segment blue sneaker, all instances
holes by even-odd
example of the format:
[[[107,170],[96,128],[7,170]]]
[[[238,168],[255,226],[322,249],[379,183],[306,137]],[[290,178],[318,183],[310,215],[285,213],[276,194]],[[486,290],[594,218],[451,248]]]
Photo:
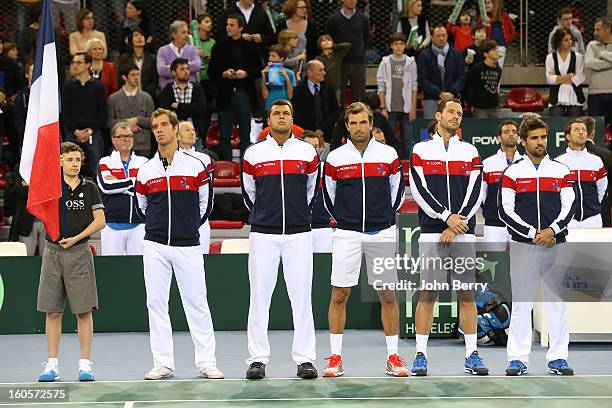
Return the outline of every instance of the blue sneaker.
[[[525,364],[518,360],[512,360],[509,365],[506,369],[506,375],[509,376],[518,376],[524,374],[528,372],[527,366]]]
[[[421,352],[417,352],[415,357],[411,371],[412,376],[426,376],[427,374],[427,359],[425,355]]]
[[[59,380],[60,379],[59,375],[59,371],[57,367],[58,366],[51,365],[46,362],[42,363],[42,367],[44,367],[44,370],[39,376],[38,382],[54,382]]]
[[[91,368],[92,363],[90,361],[86,366],[84,365],[80,365],[79,372],[79,381],[84,382],[96,381],[93,372]]]
[[[548,369],[549,373],[557,375],[572,376],[574,375],[574,371],[568,364],[567,360],[563,359],[558,359],[548,363]]]
[[[474,351],[469,357],[465,359],[464,369],[466,373],[469,373],[473,375],[489,375],[489,370],[484,364],[477,351]]]

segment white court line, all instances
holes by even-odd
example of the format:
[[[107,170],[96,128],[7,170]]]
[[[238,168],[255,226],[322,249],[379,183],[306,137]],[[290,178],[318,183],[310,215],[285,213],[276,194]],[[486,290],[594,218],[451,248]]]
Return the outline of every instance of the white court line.
[[[194,399],[188,400],[184,399],[166,400],[139,400],[129,401],[133,404],[136,403],[145,403],[149,404],[162,403],[181,403],[230,402],[273,402],[277,401],[286,402],[313,401],[365,401],[388,400],[408,401],[409,400],[468,400],[472,399],[479,400],[512,400],[539,399],[543,400],[554,399],[581,400],[586,399],[612,399],[612,395],[607,396],[438,396],[390,397],[317,397],[310,398],[308,397],[300,398],[255,398],[233,399]],[[123,404],[128,402],[120,401],[76,401],[74,402],[46,402],[2,403],[1,406],[63,405],[90,404]]]
[[[124,408],[133,408],[134,406],[134,401],[126,401],[124,405]]]
[[[559,376],[550,374],[546,375],[532,375],[528,374],[519,376],[493,375],[484,376],[466,375],[443,375],[437,376],[433,375],[400,377],[388,376],[345,376],[330,378],[319,377],[317,380],[322,381],[333,381],[355,379],[379,379],[398,380],[417,379],[421,380],[432,379],[458,378],[467,379],[472,378],[476,379],[497,378],[514,379],[523,378],[587,378],[612,377],[612,374],[588,375]],[[45,386],[42,384],[53,384],[57,385],[68,384],[79,384],[87,386],[92,384],[109,383],[140,383],[179,382],[209,382],[238,381],[261,382],[279,380],[311,381],[313,380],[304,380],[298,377],[267,377],[263,380],[251,380],[242,378],[208,379],[194,378],[188,379],[172,379],[150,380],[97,380],[93,382],[84,383],[79,381],[62,381],[46,383],[34,382],[0,383],[0,386],[29,385],[35,384]]]

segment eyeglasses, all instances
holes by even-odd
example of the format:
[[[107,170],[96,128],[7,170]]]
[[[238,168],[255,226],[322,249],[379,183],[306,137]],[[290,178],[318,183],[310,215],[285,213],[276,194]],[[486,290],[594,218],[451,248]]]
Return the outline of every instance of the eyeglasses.
[[[117,135],[113,136],[113,139],[122,139],[124,141],[128,141],[132,139],[133,139],[134,136],[132,135]]]

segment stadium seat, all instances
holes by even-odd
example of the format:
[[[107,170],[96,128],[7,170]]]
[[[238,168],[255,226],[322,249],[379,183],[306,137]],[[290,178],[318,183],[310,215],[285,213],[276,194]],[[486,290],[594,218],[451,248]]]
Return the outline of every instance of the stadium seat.
[[[8,164],[0,164],[0,190],[2,190],[6,188],[7,182],[6,175],[10,170],[10,168]]]
[[[240,147],[240,134],[238,128],[235,126],[233,126],[231,137],[231,145],[232,149],[239,149]]]
[[[512,89],[508,95],[508,107],[514,112],[541,112],[545,107],[545,105],[542,97],[538,90],[534,88],[524,87]]]
[[[215,242],[211,242],[209,248],[209,254],[217,254],[221,253],[222,245],[222,241],[219,241]]]
[[[405,186],[409,186],[410,182],[409,182],[410,162],[409,160],[401,160],[402,168],[402,173],[404,181]]]
[[[220,132],[218,123],[214,123],[209,126],[209,127],[207,131],[206,138],[206,146],[210,148],[211,147],[218,146],[220,143]]]
[[[0,256],[27,256],[27,249],[25,244],[20,242],[0,242]]]
[[[227,220],[211,220],[209,221],[210,225],[210,229],[239,229],[243,228],[245,224],[244,223],[243,221]]]
[[[418,213],[418,206],[416,202],[417,201],[406,199],[402,204],[399,210],[400,215],[401,214],[414,214]]]
[[[231,161],[224,161],[218,160],[213,163],[214,169],[214,187],[240,187],[240,167],[238,163]]]

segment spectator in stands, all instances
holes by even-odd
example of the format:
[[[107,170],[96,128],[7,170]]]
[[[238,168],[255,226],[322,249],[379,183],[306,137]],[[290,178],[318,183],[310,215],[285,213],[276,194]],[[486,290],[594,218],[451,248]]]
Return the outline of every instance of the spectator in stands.
[[[342,7],[339,11],[328,18],[326,32],[333,38],[336,43],[349,42],[352,44],[342,63],[341,76],[340,101],[344,103],[346,99],[346,94],[347,86],[350,80],[352,96],[352,101],[361,101],[365,94],[366,80],[365,64],[364,61],[366,48],[367,50],[370,42],[370,26],[368,17],[360,13],[356,9],[357,0],[342,0]]]
[[[472,116],[475,118],[495,118],[499,117],[499,93],[498,88],[501,80],[502,70],[498,64],[499,52],[497,44],[494,40],[485,40],[480,47],[480,52],[485,59],[481,62],[475,63],[473,67],[467,71],[464,91],[463,95],[465,99],[472,108]]]
[[[315,148],[319,157],[320,162],[323,163],[330,151],[330,145],[321,138],[318,137],[313,131],[309,130],[304,130],[300,138],[312,144]],[[298,137],[293,131],[294,136]],[[313,140],[316,139],[316,142]]]
[[[256,102],[255,80],[261,77],[262,66],[258,48],[256,42],[245,40],[242,34],[246,24],[244,18],[241,14],[232,14],[223,21],[227,21],[226,29],[227,37],[220,36],[212,50],[209,72],[210,77],[217,82],[217,107],[219,115],[219,121],[221,141],[220,146],[220,160],[232,160],[231,142],[232,126],[235,120],[239,127],[241,153],[250,145],[251,117],[251,104]]]
[[[546,79],[550,87],[549,115],[554,116],[566,116],[575,117],[582,115],[585,98],[582,88],[582,84],[585,80],[584,69],[584,58],[582,54],[572,50],[574,37],[569,29],[563,28],[559,28],[552,37],[553,48],[555,51],[549,54],[546,59]]]
[[[472,17],[469,11],[464,9],[460,13],[458,17],[459,19],[459,25],[455,25],[455,21],[450,21],[450,16],[446,27],[448,32],[452,37],[453,47],[462,52],[473,44],[472,31]]]
[[[555,33],[559,28],[568,29],[573,37],[573,42],[571,50],[584,55],[585,51],[585,48],[581,32],[576,26],[572,24],[573,20],[573,14],[571,8],[565,7],[560,9],[557,16],[557,23],[550,33],[548,43],[548,54],[552,53],[556,49],[553,43],[553,37]]]
[[[334,124],[340,112],[335,92],[325,84],[325,69],[323,63],[317,60],[311,60],[306,65],[306,80],[302,81],[294,90],[293,97],[291,101],[294,108],[294,123],[300,126],[306,130],[312,130],[318,137],[322,137],[328,143],[331,139]]]
[[[153,100],[149,94],[139,89],[138,84],[140,80],[140,72],[137,66],[132,64],[123,66],[120,71],[121,78],[124,83],[121,89],[111,95],[108,99],[108,116],[107,127],[110,129],[114,128],[118,123],[124,122],[128,124],[133,135],[133,144],[131,148],[137,155],[150,158],[152,153],[151,138],[151,115],[154,109],[154,104]]]
[[[101,31],[106,32],[110,40],[110,46],[114,48],[117,36],[121,29],[121,23],[125,14],[125,0],[88,0],[89,7],[97,17],[97,25]],[[150,0],[148,4],[152,3]]]
[[[8,56],[8,50],[4,48],[4,43],[0,40],[0,86],[4,91],[7,97],[12,101],[14,100],[14,96],[18,90],[22,88],[25,84],[25,79],[22,71],[16,61]]]
[[[26,73],[27,85],[17,92],[14,103],[13,121],[16,132],[17,147],[19,151],[17,156],[20,156],[25,130],[28,106],[33,70],[33,63],[31,63],[26,66]]]
[[[119,89],[115,67],[113,63],[109,61],[105,61],[103,55],[107,54],[105,43],[101,40],[97,38],[92,38],[87,42],[86,46],[88,54],[92,57],[92,61],[89,72],[92,78],[101,82],[104,87],[105,93],[107,97]]]
[[[347,42],[336,44],[331,36],[327,34],[324,34],[319,37],[317,44],[322,53],[315,58],[324,64],[326,73],[325,80],[326,84],[335,91],[338,98],[340,97],[341,75],[342,64],[344,58],[351,48],[351,43]]]
[[[237,1],[229,1],[226,9],[219,15],[217,27],[221,31],[217,34],[220,38],[228,33],[223,32],[223,28],[227,26],[227,19],[233,15],[241,15],[245,22],[242,32],[242,38],[246,41],[251,42],[257,45],[259,49],[259,55],[262,56],[266,55],[267,48],[276,42],[276,40],[272,23],[264,10],[252,0],[241,0]]]
[[[269,49],[268,56],[268,65],[262,70],[263,84],[263,90],[262,94],[265,101],[265,109],[268,111],[273,102],[279,99],[289,100],[292,99],[294,87],[297,85],[295,75],[292,70],[284,68],[282,65],[286,57],[286,52],[280,44],[276,44]]]
[[[511,42],[516,37],[516,30],[514,25],[507,12],[504,11],[503,0],[486,0],[485,4],[489,25],[485,25],[486,29],[487,38],[497,41],[499,56],[498,64],[503,68],[505,57],[507,44]],[[477,25],[483,25],[482,16],[477,19]]]
[[[65,140],[78,144],[85,152],[88,168],[88,175],[92,177],[96,176],[98,163],[104,152],[104,143],[101,131],[107,123],[107,104],[103,85],[98,81],[94,81],[89,74],[89,69],[91,65],[91,55],[80,51],[71,58],[71,69],[75,74],[75,78],[66,82],[62,90],[62,104],[61,119],[63,124]]]
[[[212,112],[214,111],[214,102],[216,94],[216,83],[209,77],[208,70],[212,49],[216,41],[212,38],[213,22],[212,17],[207,14],[200,14],[197,18],[200,41],[200,50],[201,68],[198,74],[198,80],[205,94],[206,102],[206,110],[203,116],[203,122],[202,129],[207,130],[210,125]]]
[[[465,81],[465,66],[463,57],[457,50],[449,46],[448,41],[448,35],[444,26],[438,25],[433,28],[432,35],[432,44],[421,52],[417,58],[418,76],[419,88],[424,94],[424,105],[423,110],[424,118],[429,119],[433,118],[438,108],[438,104],[442,101],[457,98],[463,89]]]
[[[394,148],[398,152],[401,150],[401,145],[395,130],[390,124],[388,120],[380,111],[381,103],[379,95],[375,92],[367,92],[365,98],[365,103],[371,111],[373,115],[373,126],[381,129],[385,136],[386,144]],[[332,139],[330,145],[330,149],[333,150],[346,143],[349,137],[349,133],[345,121],[344,112],[342,112],[338,118],[334,127]]]
[[[13,172],[14,182],[10,188],[10,193],[7,186],[7,195],[13,195],[15,209],[12,218],[9,233],[9,241],[18,242],[25,243],[28,256],[34,256],[38,248],[38,255],[42,255],[46,246],[46,233],[44,225],[41,220],[33,216],[27,211],[28,187],[27,183],[22,179],[19,173],[19,165],[16,165]]]
[[[588,102],[588,113],[592,116],[604,116],[607,130],[612,132],[612,128],[608,128],[612,123],[612,25],[610,19],[605,17],[595,19],[594,30],[594,35],[595,39],[588,44],[585,56],[585,66],[591,70],[591,76],[589,85]]]
[[[191,75],[189,63],[185,58],[176,58],[172,63],[170,68],[174,79],[173,83],[168,83],[162,90],[159,96],[158,103],[159,107],[170,110],[175,112],[179,121],[188,121],[193,122],[194,126],[198,133],[205,134],[207,129],[202,129],[202,123],[203,115],[206,110],[206,99],[203,91],[199,83],[190,81]],[[201,140],[197,146],[201,151]]]
[[[130,255],[142,255],[143,251],[145,230],[144,221],[137,209],[137,202],[135,198],[135,180],[139,169],[148,159],[133,152],[134,140],[134,135],[128,122],[117,121],[111,130],[111,138],[114,149],[110,155],[101,158],[97,175],[97,183],[100,190],[107,224],[101,232],[101,255],[107,256]]]
[[[39,22],[42,10],[41,3],[33,4],[27,11],[28,21],[28,25],[22,29],[23,24],[17,22],[17,35],[19,54],[22,58],[22,62],[27,62],[33,60],[40,23]],[[27,2],[28,0],[19,0]]]
[[[608,191],[601,204],[601,212],[603,227],[608,227],[612,226],[611,211],[612,176],[612,152],[606,147],[595,144],[596,129],[596,119],[590,116],[582,117],[587,129],[587,137],[586,150],[591,153],[599,157],[602,161],[606,170],[608,179]]]
[[[420,0],[410,0],[406,2],[405,15],[400,17],[396,31],[396,32],[405,34],[408,39],[413,27],[418,27],[416,34],[418,35],[408,46],[408,56],[414,56],[422,50],[426,48],[431,42],[431,37],[429,25],[425,15],[423,13],[423,2]]]
[[[306,61],[316,58],[317,52],[317,42],[319,35],[315,23],[312,19],[312,12],[309,0],[286,0],[282,8],[283,13],[286,18],[278,25],[277,30],[279,32],[285,29],[291,29],[297,34],[297,55],[305,53]]]
[[[69,34],[69,46],[70,54],[74,55],[80,52],[87,52],[87,42],[92,39],[95,38],[99,39],[103,41],[105,50],[107,49],[107,44],[105,34],[95,29],[95,24],[94,13],[90,10],[86,8],[83,8],[78,11],[76,19],[76,31]],[[102,58],[105,59],[107,55],[106,50],[105,52]]]
[[[60,21],[62,21],[64,27],[68,32],[72,32],[76,30],[76,17],[79,4],[79,0],[52,0],[52,9],[54,25],[58,28],[60,28]]]
[[[136,29],[140,29],[144,33],[145,39],[145,45],[149,51],[156,51],[155,44],[156,27],[152,20],[148,14],[143,0],[127,0],[125,8],[125,17],[118,31],[117,48],[121,54],[128,52],[129,48],[129,38],[132,32]]]
[[[278,41],[287,56],[284,61],[284,66],[292,70],[297,77],[301,77],[304,67],[306,59],[306,55],[305,51],[300,53],[297,46],[298,42],[298,37],[296,32],[290,29],[284,29],[278,33]]]
[[[144,32],[137,28],[131,32],[128,43],[128,50],[126,54],[122,54],[119,58],[119,72],[121,72],[123,67],[134,64],[138,67],[140,72],[139,81],[139,88],[155,99],[157,95],[158,83],[158,78],[155,55],[151,54],[145,50],[146,41]],[[123,84],[120,77],[119,85]]]
[[[482,42],[486,40],[486,31],[484,26],[477,25],[472,28],[472,33],[473,43],[464,50],[463,53],[464,61],[466,65],[468,70],[478,62],[483,60],[482,54],[480,53],[479,48]]]
[[[189,70],[191,73],[191,82],[196,82],[198,73],[201,67],[201,63],[199,51],[195,46],[188,44],[189,32],[188,25],[185,21],[175,20],[170,26],[170,30],[171,42],[163,46],[158,50],[156,63],[159,77],[159,85],[161,90],[169,83],[175,82],[170,67],[173,61],[177,58],[182,58],[187,60],[189,65]]]
[[[408,159],[412,149],[412,144],[411,122],[416,119],[417,97],[418,86],[417,75],[417,67],[414,58],[404,54],[406,47],[406,36],[401,33],[396,33],[391,36],[390,43],[392,54],[384,57],[377,70],[377,77],[378,93],[380,100],[380,110],[388,119],[393,130],[399,122],[401,137],[401,158]]]
[[[376,127],[372,127],[372,137],[378,142],[384,144],[386,144],[386,141],[384,133],[380,128]]]

